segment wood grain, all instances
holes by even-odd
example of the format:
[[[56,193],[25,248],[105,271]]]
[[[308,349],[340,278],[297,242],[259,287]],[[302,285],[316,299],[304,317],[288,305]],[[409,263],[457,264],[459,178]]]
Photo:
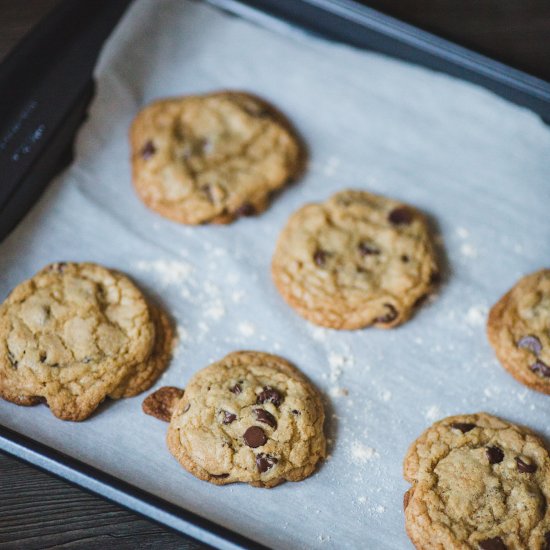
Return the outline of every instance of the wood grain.
[[[167,529],[61,480],[0,453],[0,548],[29,550],[51,548],[66,548],[141,549],[152,548],[196,550],[205,547]]]

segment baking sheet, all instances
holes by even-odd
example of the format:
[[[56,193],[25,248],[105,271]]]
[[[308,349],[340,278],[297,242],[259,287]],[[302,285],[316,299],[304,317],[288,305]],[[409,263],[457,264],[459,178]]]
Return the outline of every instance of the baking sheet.
[[[98,90],[89,118],[78,136],[76,161],[50,188],[35,208],[0,247],[0,296],[49,262],[58,260],[95,261],[127,272],[168,309],[177,324],[180,341],[174,361],[157,385],[184,385],[195,371],[235,349],[254,349],[282,354],[303,370],[326,395],[331,456],[315,475],[301,483],[288,483],[269,491],[242,485],[214,487],[185,473],[165,448],[166,425],[141,413],[141,397],[105,403],[99,413],[80,425],[56,420],[45,406],[26,408],[0,402],[0,423],[258,541],[277,548],[411,548],[403,528],[402,495],[407,487],[401,476],[402,459],[410,442],[428,425],[445,415],[484,410],[528,425],[549,437],[550,399],[520,386],[499,367],[484,336],[487,309],[519,276],[546,265],[550,252],[550,130],[533,114],[470,84],[377,55],[308,36],[279,24],[270,31],[200,3],[178,0],[137,0],[106,46],[97,67]],[[159,97],[221,89],[245,89],[266,97],[290,117],[309,145],[312,158],[305,178],[282,194],[265,214],[222,227],[184,227],[163,219],[143,206],[131,189],[127,129],[138,108]],[[437,298],[422,308],[410,322],[396,330],[331,331],[308,324],[283,303],[270,280],[270,261],[276,238],[289,214],[306,202],[322,200],[343,187],[363,188],[413,203],[431,216],[445,250],[445,282]]]

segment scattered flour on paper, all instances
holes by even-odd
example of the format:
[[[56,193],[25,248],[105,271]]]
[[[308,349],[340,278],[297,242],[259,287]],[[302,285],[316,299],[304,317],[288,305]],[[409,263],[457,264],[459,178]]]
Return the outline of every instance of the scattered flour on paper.
[[[358,441],[353,441],[350,448],[350,455],[353,463],[358,465],[367,463],[370,460],[379,458],[378,452],[373,448],[365,445]]]
[[[442,417],[441,416],[442,412],[441,414],[440,408],[436,405],[432,405],[426,409],[424,415],[426,420],[432,422]]]
[[[486,321],[488,310],[487,306],[481,305],[477,305],[475,306],[471,306],[468,310],[465,317],[467,324],[473,327],[477,327],[484,326]]]
[[[477,250],[474,246],[469,243],[463,243],[460,248],[461,255],[467,258],[471,258],[472,259],[477,258],[478,254]]]
[[[238,324],[238,329],[241,334],[246,337],[250,337],[254,335],[256,331],[255,327],[252,323],[244,321]]]

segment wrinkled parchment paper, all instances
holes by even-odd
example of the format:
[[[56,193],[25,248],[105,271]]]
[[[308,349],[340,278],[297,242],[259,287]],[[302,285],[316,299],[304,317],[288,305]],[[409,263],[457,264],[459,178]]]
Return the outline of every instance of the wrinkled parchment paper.
[[[194,478],[179,466],[165,447],[166,424],[141,414],[141,397],[106,403],[95,416],[80,424],[58,421],[44,405],[30,409],[0,402],[0,421],[7,426],[258,541],[277,548],[411,548],[403,527],[402,496],[407,487],[400,470],[407,447],[432,421],[450,414],[484,410],[527,425],[549,437],[550,398],[525,389],[504,372],[493,356],[483,330],[488,307],[521,276],[550,263],[550,132],[533,113],[508,103],[478,87],[392,59],[303,35],[280,25],[272,31],[200,3],[178,0],[137,0],[107,43],[97,68],[98,92],[79,136],[75,163],[53,183],[36,207],[0,247],[0,295],[54,260],[95,261],[127,272],[173,315],[181,339],[175,358],[158,385],[184,386],[196,370],[238,348],[280,353],[304,371],[327,396],[327,433],[331,440],[330,458],[312,478],[269,490],[240,486],[215,487]],[[270,260],[277,236],[291,212],[306,202],[322,200],[341,188],[350,186],[378,192],[412,203],[431,215],[446,250],[446,281],[437,297],[403,327],[389,331],[370,329],[350,333],[318,329],[298,317],[279,297],[270,279]],[[133,116],[145,103],[160,97],[221,89],[245,89],[266,97],[291,118],[310,146],[311,162],[305,178],[282,194],[265,214],[222,227],[184,227],[157,216],[139,201],[131,187],[127,130]]]

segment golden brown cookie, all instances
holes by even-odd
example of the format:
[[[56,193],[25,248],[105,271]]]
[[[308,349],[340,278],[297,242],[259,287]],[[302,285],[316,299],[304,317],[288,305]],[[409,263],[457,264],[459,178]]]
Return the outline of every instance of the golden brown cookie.
[[[165,420],[167,407],[172,410],[167,439],[169,450],[186,469],[200,479],[220,485],[243,481],[257,487],[273,487],[285,481],[300,481],[313,473],[318,462],[325,457],[324,410],[319,393],[296,368],[280,357],[260,352],[242,351],[233,353],[194,374],[180,399],[172,388],[162,388],[147,398],[143,407],[145,412]]]
[[[125,275],[91,263],[56,263],[48,266],[31,278],[16,287],[0,307],[0,397],[23,406],[46,402],[55,416],[64,420],[77,421],[87,419],[106,397],[116,398],[131,397],[149,388],[168,364],[173,344],[173,330],[165,314],[155,307],[148,305],[139,289]]]
[[[550,395],[550,269],[545,269],[524,277],[492,307],[488,318],[487,331],[489,340],[501,364],[520,382],[531,388]]]
[[[289,122],[273,107],[263,100],[247,93],[226,91],[197,96],[189,96],[157,101],[144,108],[135,118],[130,133],[134,185],[140,197],[151,209],[177,222],[188,224],[215,223],[228,223],[239,217],[257,214],[266,209],[271,195],[300,173],[305,162],[305,150]]]
[[[550,456],[542,440],[529,430],[484,413],[449,417],[437,422],[422,434],[410,447],[404,462],[404,477],[413,485],[404,497],[406,528],[410,539],[418,550],[547,550],[550,546]]]
[[[356,329],[371,325],[384,328],[394,327],[408,319],[417,303],[425,297],[437,279],[436,258],[424,216],[414,208],[394,200],[362,191],[346,190],[333,195],[326,202],[306,205],[293,214],[279,237],[272,263],[272,274],[276,286],[283,297],[301,316],[318,325],[339,329]]]

